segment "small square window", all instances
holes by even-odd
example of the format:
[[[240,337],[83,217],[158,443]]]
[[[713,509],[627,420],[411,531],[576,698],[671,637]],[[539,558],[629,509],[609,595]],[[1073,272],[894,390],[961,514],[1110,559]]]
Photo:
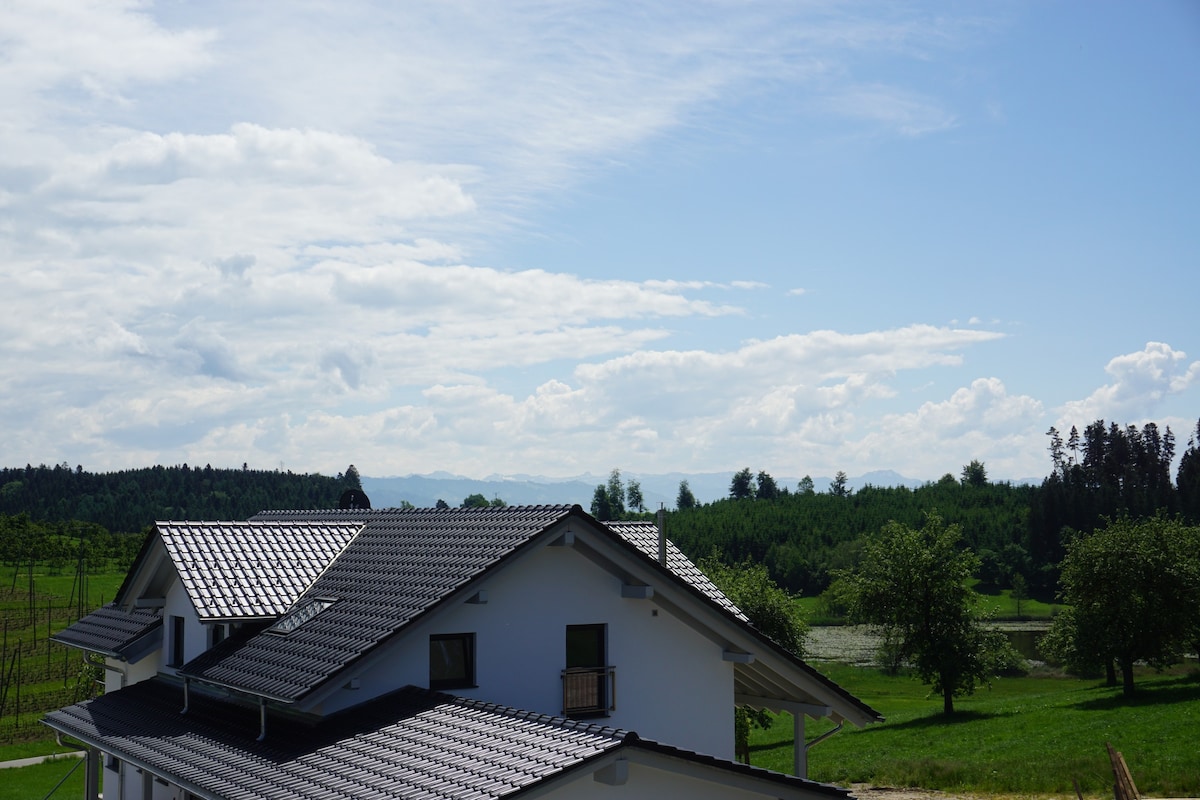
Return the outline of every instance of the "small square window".
[[[457,634],[430,635],[429,688],[434,689],[468,688],[475,686],[475,633],[460,633]]]

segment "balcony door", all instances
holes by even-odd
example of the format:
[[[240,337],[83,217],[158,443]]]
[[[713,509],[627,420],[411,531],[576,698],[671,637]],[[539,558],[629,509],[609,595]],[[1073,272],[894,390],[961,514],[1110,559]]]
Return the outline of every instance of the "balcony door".
[[[603,624],[571,625],[566,627],[565,656],[566,668],[563,672],[563,711],[570,716],[603,715],[612,708],[612,675],[607,663],[606,644],[607,626]]]

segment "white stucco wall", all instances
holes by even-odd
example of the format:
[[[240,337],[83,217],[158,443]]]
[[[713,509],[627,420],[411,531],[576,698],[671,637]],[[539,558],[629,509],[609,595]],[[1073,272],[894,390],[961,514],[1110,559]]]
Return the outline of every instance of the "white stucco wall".
[[[104,672],[105,692],[117,691],[121,688],[154,677],[157,671],[162,655],[156,652],[146,656],[135,664],[130,663],[111,658],[106,658],[105,662],[108,667]]]
[[[361,676],[358,690],[340,690],[323,705],[326,714],[407,684],[428,685],[428,635],[438,633],[476,633],[477,689],[452,689],[452,693],[556,716],[562,712],[561,672],[565,664],[565,633],[567,625],[605,623],[608,627],[608,663],[616,668],[616,710],[596,723],[635,731],[642,737],[729,759],[734,757],[733,726],[733,665],[722,660],[722,648],[650,600],[622,599],[621,581],[570,547],[545,547],[487,582],[487,604],[461,604],[416,627],[404,640],[405,644]]]
[[[175,580],[166,594],[163,616],[163,634],[162,647],[156,659],[156,669],[173,674],[176,670],[169,663],[172,650],[173,622],[171,617],[182,616],[185,620],[185,634],[184,663],[202,654],[207,648],[207,629],[200,623],[194,607],[180,580]]]

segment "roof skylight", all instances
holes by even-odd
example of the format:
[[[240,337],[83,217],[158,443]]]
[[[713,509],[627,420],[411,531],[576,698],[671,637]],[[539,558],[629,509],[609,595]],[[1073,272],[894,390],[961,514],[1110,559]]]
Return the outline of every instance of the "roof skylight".
[[[269,632],[285,635],[292,632],[337,602],[334,598],[310,598],[302,602],[281,617],[265,630]]]

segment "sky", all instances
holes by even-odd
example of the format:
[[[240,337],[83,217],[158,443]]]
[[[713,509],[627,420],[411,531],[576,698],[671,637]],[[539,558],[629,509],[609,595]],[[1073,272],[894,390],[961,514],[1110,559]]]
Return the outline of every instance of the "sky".
[[[369,477],[447,472],[468,476],[753,471],[815,476],[888,470],[931,481],[980,459],[993,479],[1039,478],[1049,472],[1047,431],[1105,421],[1172,428],[1181,453],[1200,416],[1200,10],[1195,0],[898,2],[695,0],[662,3],[517,0],[475,2],[8,0],[0,4],[0,257],[5,288],[0,325],[0,463],[66,464],[97,472],[182,463],[337,474],[350,464]]]

